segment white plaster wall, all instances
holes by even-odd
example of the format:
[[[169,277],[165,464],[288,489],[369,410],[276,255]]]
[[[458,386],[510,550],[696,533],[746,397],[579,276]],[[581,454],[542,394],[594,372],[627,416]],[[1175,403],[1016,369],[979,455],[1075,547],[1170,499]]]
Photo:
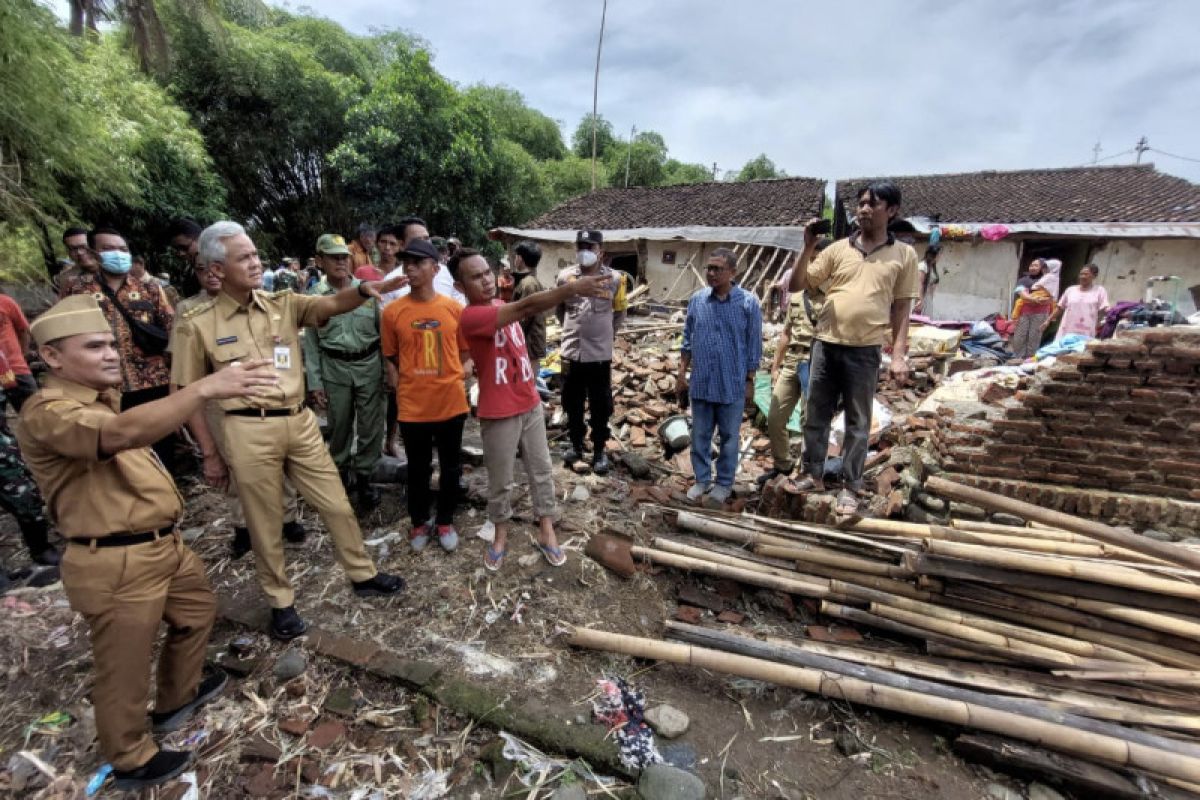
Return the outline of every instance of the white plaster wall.
[[[648,241],[646,245],[647,252],[646,273],[650,300],[660,302],[685,300],[701,286],[688,265],[689,258],[696,271],[703,275],[707,254],[717,246],[693,242],[670,242]],[[674,251],[676,261],[672,264],[662,263],[664,251]]]
[[[1009,298],[1019,272],[1019,242],[1003,240],[998,242],[978,241],[963,242],[943,241],[938,263],[941,279],[926,307],[926,314],[934,319],[953,320],[977,320],[994,313],[1007,313],[1009,309]],[[918,255],[924,252],[924,246],[917,246]]]
[[[1099,281],[1106,289],[1112,301],[1136,301],[1144,298],[1145,282],[1150,276],[1175,275],[1183,279],[1179,294],[1179,311],[1187,317],[1197,310],[1187,289],[1200,283],[1200,240],[1174,240],[1142,239],[1138,240],[1111,240],[1093,253],[1092,260],[1100,269]],[[1168,301],[1172,300],[1173,288],[1172,284],[1156,283],[1153,290],[1156,296]]]

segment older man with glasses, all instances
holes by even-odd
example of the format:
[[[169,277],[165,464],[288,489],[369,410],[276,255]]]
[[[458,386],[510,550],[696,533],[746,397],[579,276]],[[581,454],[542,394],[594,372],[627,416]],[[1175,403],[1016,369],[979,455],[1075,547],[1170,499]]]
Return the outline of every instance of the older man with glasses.
[[[726,248],[717,248],[709,257],[706,268],[708,287],[695,293],[688,303],[676,391],[680,397],[687,396],[692,410],[691,460],[695,481],[686,496],[697,503],[707,494],[708,505],[721,506],[730,498],[738,460],[738,439],[745,403],[753,397],[754,381],[762,353],[762,317],[760,304],[755,295],[735,285],[738,263],[737,254]],[[712,473],[712,441],[715,429],[720,435],[715,484]]]

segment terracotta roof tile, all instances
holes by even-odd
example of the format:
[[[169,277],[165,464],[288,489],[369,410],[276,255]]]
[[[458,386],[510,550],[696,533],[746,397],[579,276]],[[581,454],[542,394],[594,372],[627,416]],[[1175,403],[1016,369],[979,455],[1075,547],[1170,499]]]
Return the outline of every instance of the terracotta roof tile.
[[[748,182],[717,182],[659,187],[607,188],[569,200],[521,226],[527,229],[547,229],[554,230],[592,228],[608,230],[655,227],[674,227],[688,225],[722,227],[782,226],[795,224],[819,213],[823,203],[826,180],[813,178],[783,178]]]
[[[1128,166],[1112,166],[892,177],[902,191],[902,214],[907,217],[938,217],[943,223],[1102,222],[1200,222],[1200,185],[1156,171],[1152,164]],[[873,179],[863,178],[837,181],[837,197],[851,216],[854,212],[852,196],[859,187]]]

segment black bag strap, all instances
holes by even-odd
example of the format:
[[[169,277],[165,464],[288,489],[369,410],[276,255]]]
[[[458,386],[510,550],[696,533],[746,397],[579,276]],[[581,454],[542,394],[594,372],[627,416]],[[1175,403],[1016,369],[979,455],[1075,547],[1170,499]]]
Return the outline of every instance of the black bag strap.
[[[125,307],[119,301],[115,293],[102,278],[98,277],[96,281],[102,291],[113,304],[131,328],[142,324],[139,320],[135,320]]]
[[[801,295],[806,314],[811,323],[815,327],[817,324],[817,317],[807,291],[803,291]]]

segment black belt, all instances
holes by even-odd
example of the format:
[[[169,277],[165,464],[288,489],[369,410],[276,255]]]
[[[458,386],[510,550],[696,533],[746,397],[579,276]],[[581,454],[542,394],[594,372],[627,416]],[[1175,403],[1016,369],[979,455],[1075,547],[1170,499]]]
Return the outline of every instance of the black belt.
[[[276,417],[293,416],[303,411],[305,407],[302,405],[294,407],[269,409],[265,408],[248,408],[228,410],[225,411],[226,415],[267,418],[265,417]]]
[[[99,548],[129,546],[151,542],[172,534],[176,528],[173,523],[155,531],[126,534],[114,534],[101,537],[79,537],[67,539],[70,544],[86,546],[94,546]]]
[[[322,354],[336,360],[347,361],[358,361],[366,358],[378,352],[380,345],[378,340],[366,349],[355,352],[348,352],[332,350],[320,346],[320,350]]]

